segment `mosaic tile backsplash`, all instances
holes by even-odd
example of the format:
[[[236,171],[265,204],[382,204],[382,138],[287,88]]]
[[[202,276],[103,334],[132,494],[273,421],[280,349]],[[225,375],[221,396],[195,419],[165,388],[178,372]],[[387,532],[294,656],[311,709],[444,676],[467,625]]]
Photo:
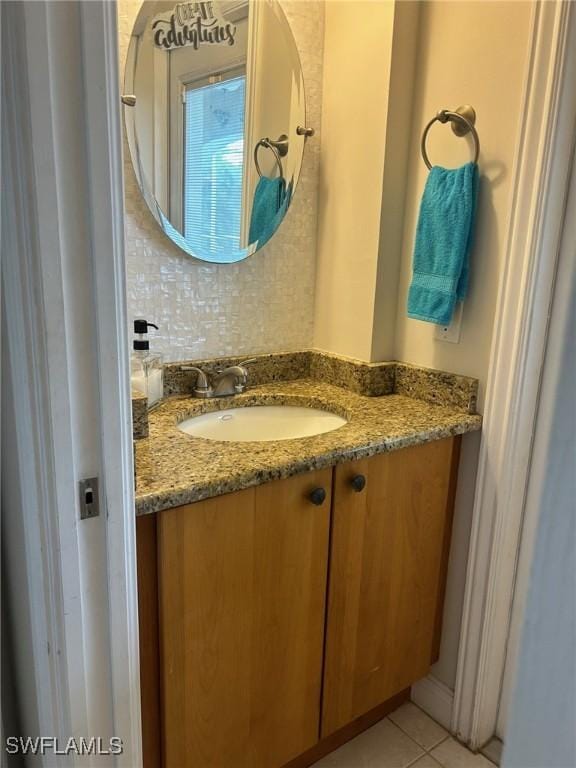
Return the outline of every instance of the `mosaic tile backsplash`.
[[[316,135],[306,143],[302,171],[294,200],[280,229],[269,244],[243,262],[230,265],[217,265],[197,261],[185,255],[162,233],[142,198],[133,172],[127,144],[124,148],[128,309],[130,324],[135,317],[143,317],[157,324],[160,330],[151,336],[153,348],[171,361],[269,352],[284,349],[306,348],[312,344],[315,282],[316,228],[318,196],[324,14],[323,1],[282,0],[281,4],[291,26],[300,55],[306,89],[307,124],[315,129]],[[133,23],[141,5],[140,0],[118,0],[120,70],[123,79],[124,63]]]

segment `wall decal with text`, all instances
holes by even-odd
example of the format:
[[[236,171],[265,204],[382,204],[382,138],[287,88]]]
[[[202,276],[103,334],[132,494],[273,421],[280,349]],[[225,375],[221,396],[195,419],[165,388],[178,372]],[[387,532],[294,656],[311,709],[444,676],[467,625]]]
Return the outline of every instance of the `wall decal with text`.
[[[223,44],[234,45],[236,30],[236,26],[225,19],[215,10],[213,2],[184,2],[177,4],[172,12],[168,15],[159,15],[152,21],[152,32],[155,45],[164,50],[171,50],[191,45],[196,51],[201,45],[210,44]]]

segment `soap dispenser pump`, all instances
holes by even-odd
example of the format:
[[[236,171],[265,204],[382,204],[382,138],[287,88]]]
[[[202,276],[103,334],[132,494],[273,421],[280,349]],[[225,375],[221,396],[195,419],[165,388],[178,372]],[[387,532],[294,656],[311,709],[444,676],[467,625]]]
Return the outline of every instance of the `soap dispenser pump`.
[[[136,337],[133,342],[133,351],[131,361],[131,383],[132,389],[146,396],[149,409],[163,398],[163,368],[161,356],[150,352],[150,343],[147,336],[148,328],[152,327],[158,330],[158,326],[143,319],[135,319],[134,324],[134,332]]]

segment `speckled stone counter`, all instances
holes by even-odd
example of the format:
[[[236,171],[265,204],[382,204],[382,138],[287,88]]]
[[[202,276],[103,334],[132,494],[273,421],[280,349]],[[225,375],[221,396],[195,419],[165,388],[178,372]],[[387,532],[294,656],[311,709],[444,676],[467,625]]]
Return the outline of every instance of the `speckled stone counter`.
[[[250,356],[247,367],[249,371],[249,382],[253,386],[305,379],[311,379],[345,388],[358,394],[376,397],[391,394],[404,394],[441,405],[449,405],[472,414],[476,412],[478,380],[470,377],[395,361],[367,362],[317,350],[262,354]],[[182,368],[196,366],[212,377],[218,370],[234,365],[243,364],[245,357],[227,357],[169,363],[164,366],[164,393],[168,396],[192,393],[197,373]]]
[[[257,485],[303,472],[480,429],[482,418],[460,407],[436,404],[404,394],[388,394],[377,398],[311,379],[256,385],[242,395],[205,401],[183,396],[171,398],[149,414],[149,436],[136,442],[136,511],[138,515],[150,513]],[[349,423],[334,431],[317,436],[271,442],[221,442],[192,437],[178,430],[177,424],[190,416],[212,411],[255,404],[267,405],[274,404],[301,405],[325,409],[346,417]],[[418,386],[406,372],[404,386],[417,394]]]
[[[148,407],[146,395],[136,390],[132,390],[131,396],[132,410],[133,434],[133,439],[136,440],[144,438],[148,436]]]

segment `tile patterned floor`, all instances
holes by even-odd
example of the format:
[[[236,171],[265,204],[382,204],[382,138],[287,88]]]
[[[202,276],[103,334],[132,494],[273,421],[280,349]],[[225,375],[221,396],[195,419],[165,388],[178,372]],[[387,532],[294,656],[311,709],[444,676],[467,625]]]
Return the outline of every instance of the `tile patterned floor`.
[[[386,718],[318,762],[312,768],[494,768],[494,764],[480,754],[473,754],[451,737],[448,732],[412,703],[406,703]]]

